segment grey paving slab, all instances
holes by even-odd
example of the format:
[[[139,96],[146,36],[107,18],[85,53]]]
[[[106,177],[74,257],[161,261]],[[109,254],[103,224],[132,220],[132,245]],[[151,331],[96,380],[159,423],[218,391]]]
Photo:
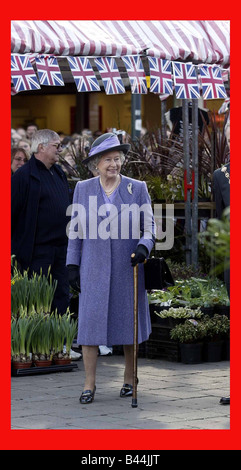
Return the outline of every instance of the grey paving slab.
[[[228,361],[190,365],[165,361],[166,360],[138,358],[138,375],[139,379],[138,394],[138,408],[131,408],[131,398],[120,398],[119,392],[123,382],[123,371],[124,363],[123,356],[98,357],[96,401],[89,405],[80,405],[79,399],[84,383],[83,361],[78,362],[78,368],[70,372],[59,372],[50,374],[16,377],[12,377],[11,384],[11,428],[16,430],[27,429],[160,429],[230,429],[230,407],[220,405],[219,401],[222,396],[229,396],[229,387],[230,365]]]

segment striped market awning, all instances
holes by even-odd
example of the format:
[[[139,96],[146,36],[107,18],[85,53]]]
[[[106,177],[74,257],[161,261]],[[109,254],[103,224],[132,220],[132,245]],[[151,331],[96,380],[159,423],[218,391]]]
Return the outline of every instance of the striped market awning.
[[[62,20],[56,21],[11,21],[11,52],[17,54],[48,54],[58,56],[114,56],[118,57],[137,54],[166,59],[173,61],[189,61],[195,64],[218,64],[222,67],[228,68],[230,64],[230,21],[214,21],[210,20],[204,21],[160,21],[156,20],[150,21],[129,21],[125,20],[107,21],[66,21]]]

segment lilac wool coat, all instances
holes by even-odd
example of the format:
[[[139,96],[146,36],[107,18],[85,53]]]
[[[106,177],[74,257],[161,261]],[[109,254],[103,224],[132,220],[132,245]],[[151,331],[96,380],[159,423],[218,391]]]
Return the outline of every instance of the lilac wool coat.
[[[109,346],[116,345],[133,344],[134,325],[133,316],[134,305],[133,268],[131,264],[131,255],[140,243],[145,245],[149,253],[153,247],[155,230],[150,198],[147,190],[146,183],[123,176],[121,176],[121,182],[110,207],[106,206],[99,178],[97,177],[77,183],[74,194],[72,210],[72,219],[68,228],[69,236],[67,255],[67,264],[80,265],[80,280],[81,292],[79,296],[78,345],[96,345],[105,344]],[[138,276],[138,343],[147,340],[151,332],[151,326],[148,301],[144,283],[144,265],[139,263]],[[138,210],[142,206],[143,211]]]

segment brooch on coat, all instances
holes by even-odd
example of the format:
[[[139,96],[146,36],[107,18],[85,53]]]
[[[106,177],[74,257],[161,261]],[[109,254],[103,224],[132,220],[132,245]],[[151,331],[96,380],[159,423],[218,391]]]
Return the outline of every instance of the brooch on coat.
[[[127,189],[129,193],[129,194],[133,194],[132,189],[132,183],[130,183],[127,185]]]

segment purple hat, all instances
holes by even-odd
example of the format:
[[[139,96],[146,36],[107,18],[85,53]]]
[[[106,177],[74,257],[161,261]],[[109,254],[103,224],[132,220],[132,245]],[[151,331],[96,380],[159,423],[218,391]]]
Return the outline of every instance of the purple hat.
[[[102,156],[104,154],[115,150],[120,151],[121,151],[126,154],[129,150],[131,146],[129,145],[131,144],[120,144],[120,142],[116,134],[110,133],[105,133],[97,138],[93,143],[90,150],[87,158],[82,161],[82,163],[86,164],[92,159],[98,156]]]

